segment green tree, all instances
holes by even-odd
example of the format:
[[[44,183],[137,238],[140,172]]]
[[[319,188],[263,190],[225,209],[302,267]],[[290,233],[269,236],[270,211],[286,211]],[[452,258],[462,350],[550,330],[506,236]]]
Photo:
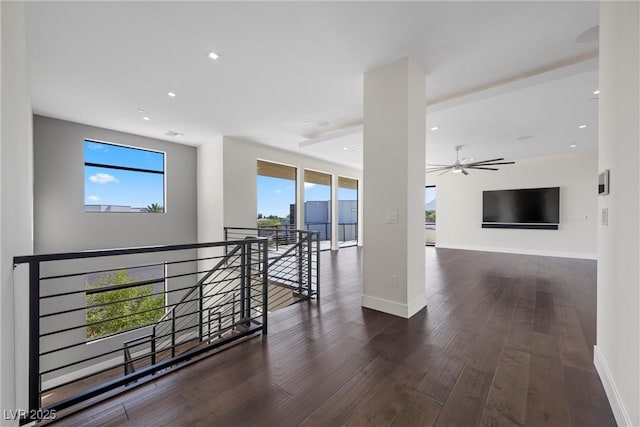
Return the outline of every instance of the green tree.
[[[436,211],[434,210],[428,210],[430,211],[425,211],[425,222],[430,223],[434,223],[436,220]]]
[[[144,285],[92,294],[87,295],[87,309],[86,314],[87,328],[86,332],[88,340],[150,324],[160,319],[164,313],[164,295],[153,295],[153,285]],[[120,270],[106,274],[99,274],[95,282],[87,285],[87,289],[95,289],[109,286],[132,283],[126,270]]]
[[[155,203],[151,203],[153,204],[149,205],[145,208],[144,209],[145,212],[152,213],[162,213],[165,211],[164,210],[163,206]]]

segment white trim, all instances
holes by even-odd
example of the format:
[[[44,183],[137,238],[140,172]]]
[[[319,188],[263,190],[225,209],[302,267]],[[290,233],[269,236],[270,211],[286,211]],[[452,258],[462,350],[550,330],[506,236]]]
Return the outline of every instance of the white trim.
[[[361,297],[361,304],[363,307],[371,309],[404,318],[409,318],[426,306],[426,294],[423,294],[416,298],[409,304],[405,304],[385,299],[362,294]]]
[[[632,426],[634,425],[631,420],[628,413],[625,408],[622,400],[613,378],[608,368],[605,358],[599,350],[597,344],[594,347],[594,365],[600,377],[616,421],[619,426]]]
[[[468,250],[488,252],[509,253],[516,254],[531,255],[555,257],[571,258],[595,260],[597,259],[597,254],[572,252],[540,250],[519,248],[506,248],[486,246],[464,245],[452,245],[436,243],[436,248],[451,249]]]

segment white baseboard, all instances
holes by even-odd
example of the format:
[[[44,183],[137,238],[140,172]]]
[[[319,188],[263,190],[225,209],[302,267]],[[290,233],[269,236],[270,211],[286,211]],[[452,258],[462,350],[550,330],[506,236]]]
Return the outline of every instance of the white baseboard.
[[[594,365],[600,377],[618,426],[634,426],[625,408],[613,378],[608,368],[606,361],[596,345],[594,348]]]
[[[426,294],[421,295],[408,304],[403,304],[398,302],[362,294],[361,297],[361,304],[363,307],[371,309],[404,318],[409,318],[426,306]]]
[[[597,260],[597,254],[569,252],[538,250],[534,249],[514,248],[506,248],[487,246],[465,245],[453,245],[436,243],[436,248],[467,250],[489,252],[506,253],[527,255],[546,256],[552,257],[571,258]]]

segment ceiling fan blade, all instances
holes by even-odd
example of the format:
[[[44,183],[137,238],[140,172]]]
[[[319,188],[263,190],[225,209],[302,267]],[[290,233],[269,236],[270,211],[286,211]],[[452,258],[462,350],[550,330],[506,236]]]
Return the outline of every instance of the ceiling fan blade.
[[[503,158],[494,158],[496,159],[491,159],[487,160],[479,161],[467,164],[469,165],[482,164],[499,161],[503,161],[505,159]]]
[[[426,168],[425,173],[428,173],[440,171],[447,169],[451,169],[451,167],[447,166],[448,167],[430,168],[427,169]]]
[[[465,168],[461,168],[462,173],[465,175],[469,175],[469,173]]]
[[[514,160],[509,162],[501,162],[483,163],[478,166],[483,166],[500,165],[515,164]]]
[[[436,164],[428,164],[425,166],[434,167],[452,167],[453,165]]]
[[[480,166],[472,166],[467,168],[472,169],[490,170],[497,171],[500,169],[496,168],[492,168]]]
[[[443,172],[438,175],[440,176],[446,174],[446,173],[451,171],[452,169],[450,168],[448,169]]]

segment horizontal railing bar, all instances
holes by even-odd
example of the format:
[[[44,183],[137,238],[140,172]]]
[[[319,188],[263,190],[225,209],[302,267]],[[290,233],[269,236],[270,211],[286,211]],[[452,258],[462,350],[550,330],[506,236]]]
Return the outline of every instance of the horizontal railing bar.
[[[155,326],[167,324],[171,323],[171,318],[161,319],[154,323],[143,325],[124,331],[122,331],[100,337],[95,339],[104,339],[139,329]],[[44,356],[76,347],[86,345],[88,341],[82,341],[57,348],[40,353],[39,356]],[[180,314],[174,318],[176,319],[180,319],[191,316],[200,312],[204,312],[210,308],[208,307],[202,310],[192,311]],[[222,294],[228,294],[233,292],[237,292],[240,288],[235,288],[230,290],[211,295],[206,295],[207,300]],[[233,301],[222,304],[209,307],[219,307],[226,305],[233,304]],[[83,323],[82,325],[74,327],[75,330],[89,325]],[[197,302],[200,298],[184,301],[186,302]],[[166,335],[157,335],[156,338],[168,336],[172,335],[170,333]],[[242,300],[246,300],[246,298],[239,298],[235,301],[238,303]],[[105,322],[114,320],[117,318],[112,318],[102,321]],[[181,303],[171,304],[175,307]],[[60,331],[51,332],[52,335]],[[92,325],[98,324],[98,322],[90,324]],[[124,317],[134,316],[134,314]],[[95,356],[100,358],[101,355]],[[121,351],[119,349],[115,351]]]
[[[55,298],[82,293],[86,293],[88,289],[84,288],[84,289],[48,295],[41,296],[40,300]],[[174,275],[166,276],[166,279],[171,279],[190,276],[201,274],[209,271],[208,269],[206,270],[199,270],[195,272],[191,273],[178,274]],[[182,290],[191,289],[196,285],[191,285],[186,287],[178,288],[173,290],[169,290],[166,292],[174,292]],[[221,270],[237,269],[241,266],[237,265],[222,267],[218,269]],[[256,263],[251,265],[256,265]]]
[[[68,364],[44,371],[40,372],[40,375],[45,375],[77,365],[81,364],[112,354],[121,352],[123,348],[119,347],[116,349],[94,356],[69,363]],[[233,323],[233,327],[253,319],[258,319],[262,316],[256,316],[254,317],[239,317],[237,322]],[[175,333],[184,332],[199,327],[195,324],[175,331]],[[122,362],[124,363],[115,364],[107,370],[120,367],[129,362]],[[172,348],[172,346],[155,351],[157,353],[164,350]],[[173,332],[168,334],[157,337],[157,338],[170,336]],[[188,313],[191,315],[196,313]],[[230,315],[227,318],[234,315]],[[180,345],[181,343],[176,344]]]
[[[125,361],[121,363],[116,364],[110,367],[106,368],[100,370],[69,381],[41,391],[42,394],[47,393],[52,391],[86,379],[105,372],[115,369],[120,368],[127,364],[137,360],[139,360],[134,358],[130,361]],[[156,356],[160,353],[167,352],[172,347],[170,347],[154,352],[150,352],[139,358],[143,358],[150,357],[155,354]],[[115,352],[121,351],[123,349],[119,349]],[[193,340],[198,339],[197,337],[194,337]],[[45,373],[41,373],[41,375],[45,375]],[[186,341],[180,344],[188,342]]]
[[[93,288],[89,288],[85,290],[86,295],[91,295],[103,293],[112,291],[117,290],[125,289],[142,286],[151,285],[165,282],[164,278],[160,279],[152,279],[141,281],[123,284],[113,285]]]
[[[41,254],[14,257],[14,264],[19,264],[35,262],[41,262],[102,257],[138,254],[176,251],[238,245],[251,245],[256,244],[259,246],[266,243],[267,239],[260,237],[256,237],[232,242],[214,242],[190,244],[165,245],[124,248],[120,249],[94,250],[73,252]]]
[[[152,340],[154,336],[153,334],[148,334],[142,336],[125,341],[123,343],[124,346],[129,346],[131,347],[136,346],[142,344],[140,343],[133,345],[130,344],[132,343],[140,341],[141,341],[146,338],[150,339],[141,343],[151,342],[151,338]]]
[[[84,392],[43,408],[43,410],[48,410],[52,409],[61,410],[82,402],[146,376],[169,367],[177,363],[191,358],[221,346],[225,345],[238,339],[252,334],[261,330],[262,326],[251,328],[236,335],[216,342],[207,346],[165,361],[158,363],[155,365],[122,377],[99,386],[94,387]]]
[[[133,269],[139,269],[151,267],[163,267],[166,265],[172,265],[213,259],[222,258],[225,256],[220,254],[219,256],[205,257],[201,258],[173,261],[154,262],[149,264],[137,264],[130,266],[123,266],[106,269],[86,271],[87,272],[65,274],[50,276],[41,276],[40,281],[49,280],[81,276],[84,275],[96,274],[117,271]]]

